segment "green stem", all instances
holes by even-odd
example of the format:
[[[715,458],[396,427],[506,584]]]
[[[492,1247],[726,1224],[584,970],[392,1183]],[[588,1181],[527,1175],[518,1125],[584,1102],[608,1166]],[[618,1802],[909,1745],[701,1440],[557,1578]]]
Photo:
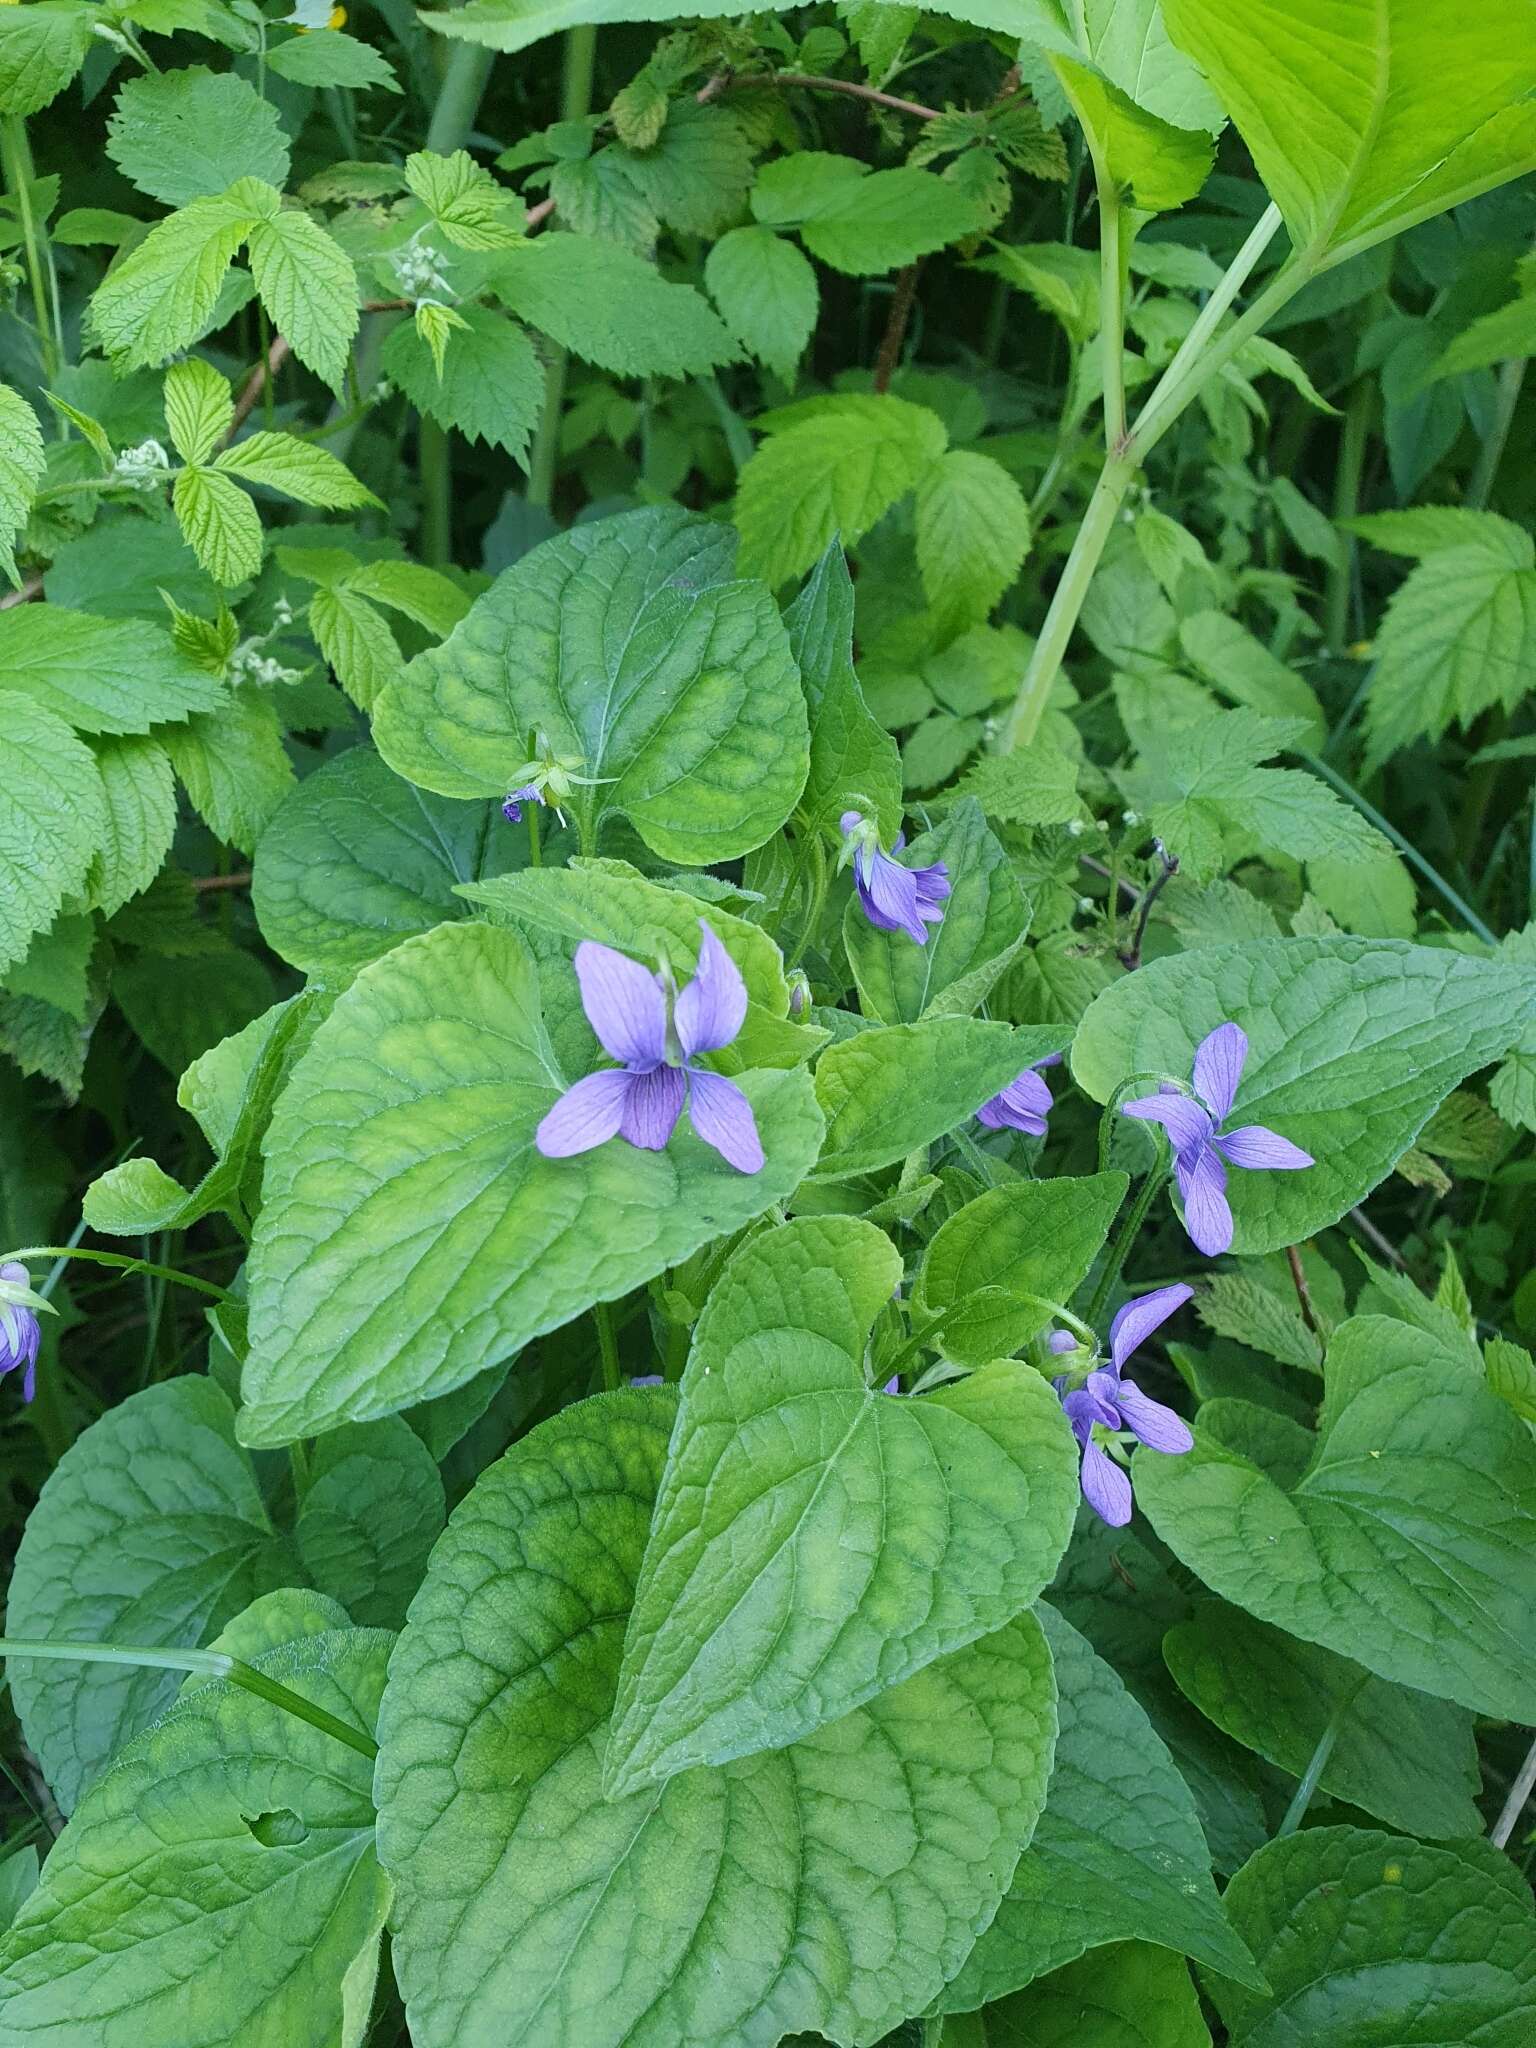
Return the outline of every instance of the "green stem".
[[[527,502],[544,510],[550,509],[559,451],[559,437],[567,372],[567,352],[559,347],[551,357],[547,367],[545,400],[531,454],[527,491]],[[561,119],[580,120],[590,111],[596,52],[596,27],[586,24],[568,29],[563,44],[561,99]]]
[[[1124,342],[1126,255],[1123,233],[1123,210],[1113,180],[1103,175],[1096,161],[1100,215],[1100,328],[1105,444],[1112,457],[1123,443],[1127,427],[1124,374]]]
[[[997,750],[1003,753],[1032,742],[1121,505],[1140,466],[1208,381],[1216,375],[1313,274],[1311,260],[1294,257],[1283,266],[1247,312],[1218,335],[1215,330],[1279,226],[1279,210],[1271,207],[1251,234],[1155,388],[1136,422],[1110,451],[1054,595],[1026,673],[998,736]]]
[[[1019,692],[1002,725],[997,750],[1006,753],[1033,741],[1107,541],[1135,476],[1137,464],[1123,455],[1111,455],[1105,462],[1054,593]]]
[[[1097,1330],[1130,1250],[1141,1230],[1156,1194],[1166,1181],[1168,1169],[1167,1161],[1160,1158],[1158,1165],[1148,1172],[1109,1254],[1084,1319],[1089,1326]]]
[[[103,1663],[183,1671],[213,1679],[225,1679],[340,1741],[372,1761],[378,1755],[377,1746],[367,1734],[341,1720],[242,1661],[221,1652],[188,1648],[95,1644],[69,1644],[46,1640],[0,1638],[0,1657]]]
[[[426,135],[425,148],[445,156],[462,147],[472,131],[493,62],[494,51],[469,42],[455,42],[447,61],[440,89]]]
[[[1362,377],[1354,386],[1342,424],[1334,493],[1333,516],[1336,523],[1354,517],[1359,510],[1360,492],[1375,397],[1374,381]],[[1325,608],[1325,642],[1331,654],[1341,654],[1349,639],[1350,606],[1353,590],[1356,549],[1353,539],[1345,534],[1339,561],[1328,570]]]
[[[424,414],[419,417],[418,440],[418,458],[422,497],[422,550],[425,561],[434,568],[444,568],[452,562],[451,512],[452,474],[448,437],[445,429]]]
[[[62,334],[55,328],[48,287],[48,267],[45,261],[45,231],[33,211],[31,187],[34,180],[34,167],[24,117],[9,114],[0,121],[0,157],[6,188],[16,201],[32,297],[42,365],[46,381],[53,383],[62,367]]]
[[[1348,781],[1326,762],[1308,753],[1298,752],[1296,757],[1357,809],[1371,824],[1394,844],[1405,860],[1415,867],[1472,931],[1490,947],[1497,948],[1499,942],[1489,927],[1410,841],[1362,796]]]
[[[610,1306],[606,1301],[594,1304],[593,1315],[599,1341],[603,1386],[605,1391],[616,1391],[621,1387],[622,1379],[617,1342]]]
[[[526,806],[529,840],[529,866],[537,870],[542,864],[542,857],[538,813],[540,806],[535,802],[531,802]]]
[[[1324,1728],[1294,1795],[1276,1833],[1277,1840],[1296,1832],[1317,1790],[1319,1782],[1352,1706],[1368,1675],[1362,1671],[1359,1681],[1340,1698]]]
[[[6,1253],[5,1261],[25,1262],[42,1258],[61,1260],[73,1258],[114,1267],[128,1273],[141,1272],[191,1288],[220,1301],[228,1299],[227,1290],[178,1270],[150,1263],[140,1258],[71,1246],[33,1246]]]
[[[1494,423],[1481,448],[1476,467],[1469,484],[1466,504],[1473,509],[1485,509],[1489,502],[1496,477],[1506,449],[1528,368],[1528,360],[1522,357],[1504,361],[1500,369]]]

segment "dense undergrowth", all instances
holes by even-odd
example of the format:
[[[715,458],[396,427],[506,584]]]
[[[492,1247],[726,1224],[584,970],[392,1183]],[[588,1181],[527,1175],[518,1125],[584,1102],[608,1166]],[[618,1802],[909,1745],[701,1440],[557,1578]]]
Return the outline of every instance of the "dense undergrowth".
[[[67,2048],[770,2048],[781,2039],[952,2048],[1520,2048],[1536,2028],[1531,1732],[1536,1723],[1536,813],[1536,391],[1536,4],[1408,0],[879,0],[670,21],[645,0],[473,0],[442,12],[229,0],[27,0],[0,8],[0,1475],[10,1554],[0,1812],[0,2042]]]

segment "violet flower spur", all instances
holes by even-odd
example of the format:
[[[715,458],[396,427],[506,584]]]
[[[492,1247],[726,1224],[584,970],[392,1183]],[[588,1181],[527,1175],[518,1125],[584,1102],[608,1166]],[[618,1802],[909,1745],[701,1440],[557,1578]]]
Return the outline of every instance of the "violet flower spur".
[[[0,1377],[18,1367],[23,1369],[22,1399],[29,1404],[35,1395],[36,1365],[40,1343],[40,1324],[37,1312],[25,1302],[8,1299],[0,1294]],[[25,1267],[14,1261],[0,1265],[0,1281],[21,1289],[29,1287],[29,1276]]]
[[[1246,1035],[1236,1023],[1228,1021],[1211,1030],[1196,1049],[1193,1064],[1194,1098],[1165,1083],[1158,1094],[1122,1103],[1122,1115],[1159,1123],[1166,1130],[1174,1151],[1175,1177],[1184,1206],[1187,1234],[1203,1255],[1215,1256],[1230,1249],[1234,1233],[1233,1216],[1226,1195],[1227,1165],[1250,1170],[1298,1170],[1315,1165],[1313,1157],[1284,1137],[1262,1125],[1246,1125],[1227,1132],[1221,1129],[1232,1108],[1249,1048]]]
[[[1110,1328],[1110,1365],[1090,1370],[1081,1385],[1073,1387],[1065,1374],[1052,1382],[1082,1451],[1080,1484],[1085,1499],[1104,1522],[1118,1528],[1130,1521],[1133,1498],[1130,1478],[1094,1436],[1097,1426],[1116,1432],[1124,1430],[1152,1449],[1175,1455],[1192,1449],[1194,1440],[1186,1423],[1170,1408],[1146,1395],[1133,1381],[1122,1378],[1123,1367],[1135,1350],[1169,1317],[1191,1298],[1194,1289],[1180,1282],[1126,1302],[1116,1314]],[[1075,1339],[1059,1344],[1069,1333],[1056,1331],[1048,1341],[1053,1353],[1077,1348]]]
[[[538,1126],[534,1142],[546,1158],[562,1158],[585,1152],[618,1135],[642,1150],[664,1149],[687,1103],[695,1134],[740,1172],[757,1173],[765,1160],[751,1105],[733,1082],[695,1063],[697,1056],[732,1044],[745,1020],[748,998],[741,974],[717,937],[701,919],[701,943],[696,975],[671,1002],[662,978],[622,953],[594,941],[579,944],[574,963],[586,1016],[605,1051],[621,1065],[592,1073],[566,1090]]]
[[[1038,1070],[1061,1063],[1062,1056],[1058,1053],[1049,1055],[1034,1063],[998,1094],[989,1099],[976,1113],[977,1120],[989,1129],[1012,1128],[1041,1139],[1046,1135],[1046,1120],[1053,1106],[1053,1096]]]
[[[892,857],[904,847],[904,835],[899,834],[889,855],[880,848],[877,827],[857,810],[849,810],[840,817],[840,828],[845,840],[843,859],[851,857],[857,895],[864,914],[872,925],[883,931],[902,931],[919,945],[927,944],[927,926],[942,921],[943,904],[952,891],[944,862],[910,870]]]

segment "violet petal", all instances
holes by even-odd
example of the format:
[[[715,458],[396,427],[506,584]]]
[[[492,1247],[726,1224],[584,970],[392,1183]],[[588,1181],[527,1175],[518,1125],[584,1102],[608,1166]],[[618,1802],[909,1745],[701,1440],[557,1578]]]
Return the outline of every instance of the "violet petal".
[[[1244,1169],[1299,1170],[1316,1164],[1312,1156],[1279,1134],[1261,1125],[1248,1125],[1218,1136],[1214,1142],[1230,1164]]]
[[[686,1055],[721,1049],[735,1040],[746,1018],[748,998],[743,977],[716,934],[700,919],[701,943],[695,976],[679,994],[674,1007],[674,1022],[680,1045]]]
[[[598,1039],[610,1056],[636,1069],[655,1067],[665,1058],[666,1001],[655,975],[637,962],[600,942],[584,941],[576,948],[574,963],[585,1013]]]
[[[1186,1228],[1193,1243],[1205,1256],[1216,1256],[1230,1249],[1234,1233],[1232,1213],[1226,1197],[1226,1171],[1213,1145],[1204,1145],[1190,1160],[1181,1154],[1176,1161],[1176,1177],[1185,1208]]]
[[[1248,1038],[1238,1025],[1229,1021],[1218,1026],[1203,1039],[1194,1055],[1193,1078],[1195,1088],[1218,1123],[1228,1114],[1234,1101],[1248,1052]]]
[[[1130,1521],[1132,1512],[1132,1491],[1129,1477],[1098,1443],[1090,1438],[1083,1448],[1081,1471],[1081,1486],[1084,1497],[1104,1522],[1113,1527],[1123,1527]]]
[[[1198,1151],[1209,1143],[1214,1130],[1214,1120],[1204,1108],[1189,1097],[1171,1090],[1122,1103],[1120,1113],[1132,1119],[1159,1123],[1167,1131],[1177,1156],[1191,1160]]]
[[[748,1174],[760,1171],[765,1161],[752,1107],[741,1090],[726,1078],[703,1069],[691,1069],[689,1075],[691,1121],[698,1137],[718,1152],[733,1168]]]
[[[1117,1402],[1124,1426],[1130,1429],[1141,1442],[1153,1449],[1170,1454],[1188,1452],[1193,1446],[1193,1436],[1187,1424],[1173,1409],[1146,1395],[1134,1382],[1122,1381]]]
[[[605,1069],[584,1078],[567,1089],[541,1121],[534,1136],[538,1151],[547,1158],[563,1158],[585,1152],[618,1135],[632,1075],[625,1069]]]
[[[1127,1359],[1164,1322],[1192,1297],[1193,1288],[1183,1282],[1150,1292],[1127,1302],[1116,1313],[1109,1331],[1112,1358],[1116,1371],[1120,1370]]]
[[[682,1068],[661,1065],[644,1072],[630,1072],[619,1134],[637,1148],[658,1151],[665,1147],[679,1119],[687,1092],[687,1080]]]

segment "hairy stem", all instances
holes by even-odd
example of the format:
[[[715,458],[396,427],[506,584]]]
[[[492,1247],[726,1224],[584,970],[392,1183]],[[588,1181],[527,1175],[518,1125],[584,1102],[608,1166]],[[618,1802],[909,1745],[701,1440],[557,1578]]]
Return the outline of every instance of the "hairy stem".
[[[876,394],[886,394],[900,362],[901,351],[915,300],[920,263],[913,262],[897,273],[887,319],[873,373],[873,388]]]
[[[1128,1255],[1144,1224],[1152,1203],[1167,1177],[1168,1162],[1160,1156],[1159,1163],[1148,1172],[1110,1252],[1100,1276],[1084,1320],[1097,1330]]]

